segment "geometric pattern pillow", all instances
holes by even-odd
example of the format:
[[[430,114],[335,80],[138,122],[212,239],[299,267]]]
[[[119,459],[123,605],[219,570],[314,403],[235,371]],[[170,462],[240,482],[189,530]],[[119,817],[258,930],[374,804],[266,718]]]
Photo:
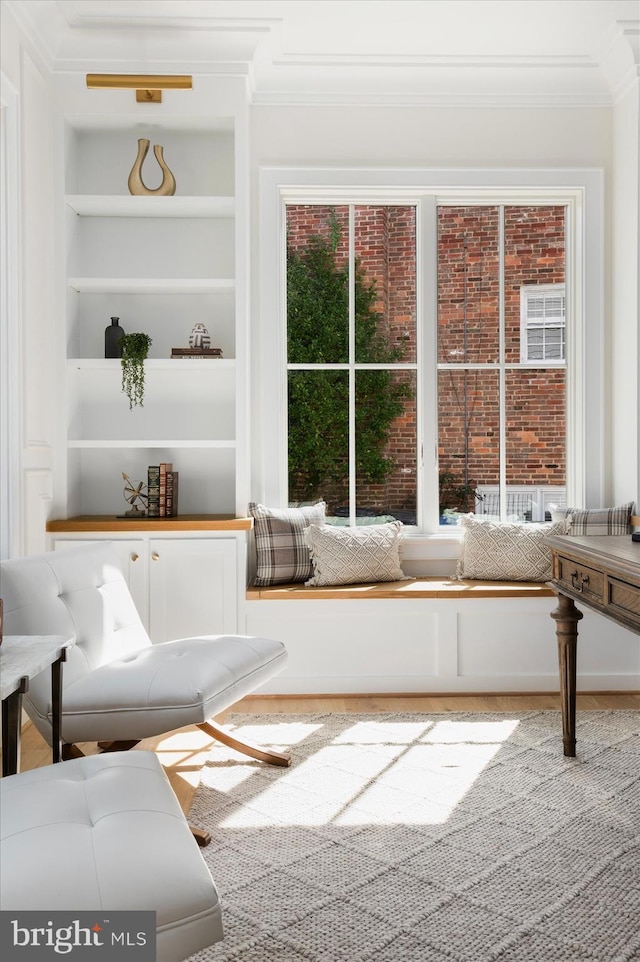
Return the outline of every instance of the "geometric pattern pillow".
[[[624,535],[631,532],[631,518],[634,506],[634,501],[614,508],[592,509],[567,509],[567,516],[570,524],[568,534],[578,536],[591,536]]]
[[[314,524],[309,527],[307,534],[313,566],[313,576],[306,582],[306,586],[320,586],[409,580],[400,567],[399,552],[400,534],[403,524],[395,520],[387,523],[356,527],[336,527],[332,525],[319,526]]]
[[[286,583],[303,582],[311,576],[312,568],[309,549],[306,537],[306,530],[311,523],[323,524],[325,516],[325,501],[316,504],[298,508],[272,509],[251,501],[248,511],[254,520],[253,530],[257,559],[256,575],[252,584],[259,587]]]
[[[569,520],[552,523],[513,523],[479,520],[473,515],[464,515],[458,520],[464,531],[461,556],[457,565],[457,579],[545,582],[551,580],[551,552],[544,540],[551,534],[566,534]]]

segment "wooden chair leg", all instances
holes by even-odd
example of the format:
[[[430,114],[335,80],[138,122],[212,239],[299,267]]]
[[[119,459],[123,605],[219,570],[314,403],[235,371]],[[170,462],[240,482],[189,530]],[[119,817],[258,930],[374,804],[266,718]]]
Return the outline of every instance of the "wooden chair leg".
[[[189,824],[189,827],[199,847],[205,847],[211,842],[211,835],[207,830],[199,828]]]
[[[291,763],[291,756],[278,752],[264,749],[238,739],[213,722],[198,723],[197,727],[213,738],[241,753],[266,763],[283,767],[288,767]]]

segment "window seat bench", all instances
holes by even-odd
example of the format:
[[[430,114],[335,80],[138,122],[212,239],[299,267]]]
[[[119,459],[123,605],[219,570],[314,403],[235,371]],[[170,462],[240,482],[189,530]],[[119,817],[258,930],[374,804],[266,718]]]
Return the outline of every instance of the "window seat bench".
[[[493,581],[457,580],[450,578],[420,577],[405,581],[372,583],[321,587],[307,587],[302,583],[264,587],[248,587],[246,594],[247,601],[263,600],[280,601],[288,600],[357,599],[361,600],[384,599],[407,599],[437,598],[441,599],[524,598],[553,597],[554,593],[545,583],[514,581]]]
[[[245,633],[280,639],[288,649],[288,662],[281,674],[261,688],[261,693],[285,696],[324,694],[396,694],[558,692],[559,682],[555,625],[550,615],[557,606],[556,596],[546,583],[457,580],[448,575],[411,578],[407,581],[306,588],[304,583],[248,588],[241,608]],[[580,691],[626,691],[640,688],[637,639],[600,616],[586,612],[581,626],[578,684]]]

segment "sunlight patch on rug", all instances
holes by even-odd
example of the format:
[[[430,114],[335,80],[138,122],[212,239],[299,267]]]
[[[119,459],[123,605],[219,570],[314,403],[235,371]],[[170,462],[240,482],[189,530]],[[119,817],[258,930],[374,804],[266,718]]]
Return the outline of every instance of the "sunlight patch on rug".
[[[222,828],[263,827],[285,824],[296,825],[439,824],[446,820],[519,724],[518,719],[480,720],[473,721],[429,720],[417,723],[385,719],[354,722],[285,773],[276,784],[265,785],[252,796],[251,805],[236,810],[220,823]],[[280,721],[276,726],[239,726],[233,730],[236,737],[250,741],[259,737],[282,750],[319,732],[320,726],[303,726],[293,719],[290,724]],[[207,785],[223,793],[234,785],[226,768],[208,774]]]

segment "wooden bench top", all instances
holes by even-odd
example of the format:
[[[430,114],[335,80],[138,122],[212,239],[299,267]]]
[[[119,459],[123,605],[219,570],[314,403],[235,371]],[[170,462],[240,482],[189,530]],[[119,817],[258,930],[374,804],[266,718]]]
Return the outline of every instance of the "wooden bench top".
[[[307,587],[303,584],[280,585],[265,587],[248,587],[246,594],[247,600],[279,600],[366,599],[389,599],[452,598],[460,599],[479,598],[491,598],[554,597],[554,592],[546,583],[457,580],[450,578],[414,578],[406,581],[320,587]]]

